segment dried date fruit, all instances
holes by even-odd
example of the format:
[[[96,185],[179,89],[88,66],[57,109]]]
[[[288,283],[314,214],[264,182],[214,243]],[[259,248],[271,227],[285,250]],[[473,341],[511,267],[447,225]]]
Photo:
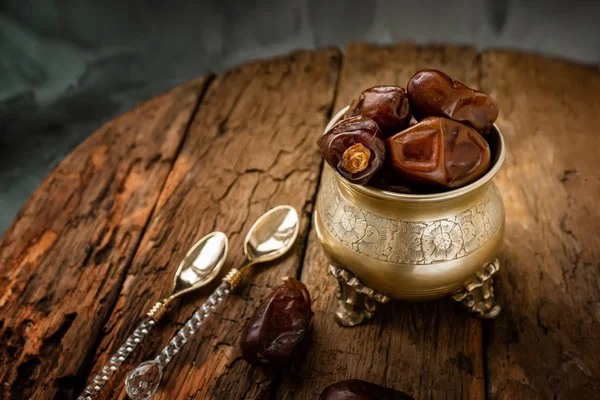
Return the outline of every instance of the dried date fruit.
[[[386,143],[388,151],[390,165],[402,176],[411,181],[438,185],[447,188],[457,188],[470,183],[484,175],[489,169],[491,162],[491,154],[489,145],[481,135],[471,127],[450,119],[439,117],[427,117],[417,124],[387,139]]]
[[[499,108],[494,99],[485,93],[475,90],[453,79],[441,71],[431,69],[427,69],[418,72],[411,77],[407,85],[407,92],[412,114],[419,120],[432,116],[446,117],[469,125],[482,133],[487,133],[498,116]]]
[[[320,395],[319,400],[415,400],[409,394],[365,381],[354,379],[350,379],[337,382],[327,387]]]
[[[301,282],[292,278],[286,278],[283,284],[275,289],[256,311],[246,326],[242,336],[241,347],[243,358],[250,363],[259,363],[272,362],[278,364],[288,363],[296,357],[299,349],[306,336],[313,313],[311,309],[311,301],[309,293],[305,285]]]
[[[394,86],[376,86],[365,90],[360,94],[359,98],[351,103],[348,110],[343,117],[347,118],[362,115],[376,122],[385,138],[399,132],[407,127],[410,119],[409,103],[406,91],[402,88]]]
[[[363,185],[380,169],[385,159],[386,151],[384,139],[377,124],[372,120],[363,116],[356,116],[341,121],[316,141],[324,158],[336,171],[350,182]]]

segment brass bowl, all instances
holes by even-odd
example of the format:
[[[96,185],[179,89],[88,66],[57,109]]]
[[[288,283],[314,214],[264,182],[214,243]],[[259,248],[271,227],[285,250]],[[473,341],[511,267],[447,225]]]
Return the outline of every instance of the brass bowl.
[[[499,268],[497,257],[502,244],[505,225],[504,209],[501,197],[492,179],[501,167],[505,157],[505,141],[499,129],[495,124],[489,138],[493,159],[491,169],[480,179],[462,188],[433,194],[401,194],[353,184],[344,179],[326,164],[314,215],[317,235],[330,262],[330,272],[337,278],[340,285],[340,303],[335,317],[341,325],[353,326],[372,316],[377,303],[386,302],[390,299],[421,301],[452,295],[472,311],[485,318],[493,318],[501,311],[493,296],[492,276]],[[343,117],[346,107],[335,115],[326,127],[326,132]]]

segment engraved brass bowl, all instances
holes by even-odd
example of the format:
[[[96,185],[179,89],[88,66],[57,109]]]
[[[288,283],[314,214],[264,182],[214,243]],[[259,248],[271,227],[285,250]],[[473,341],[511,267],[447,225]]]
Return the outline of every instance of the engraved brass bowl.
[[[433,194],[401,194],[353,184],[344,179],[326,164],[314,215],[317,235],[330,262],[330,271],[338,280],[340,287],[340,303],[335,317],[340,324],[350,326],[355,325],[372,316],[376,305],[390,299],[420,301],[452,295],[470,310],[485,318],[492,318],[498,315],[500,308],[494,301],[492,276],[499,268],[497,257],[503,240],[505,221],[502,199],[493,181],[505,158],[505,142],[499,129],[495,124],[489,138],[493,159],[491,169],[480,179],[462,188]],[[346,107],[334,116],[327,126],[326,132],[343,117]]]

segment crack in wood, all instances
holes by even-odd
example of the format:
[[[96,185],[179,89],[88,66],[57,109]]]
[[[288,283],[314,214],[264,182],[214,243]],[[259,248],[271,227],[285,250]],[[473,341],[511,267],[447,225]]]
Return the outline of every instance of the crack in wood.
[[[113,128],[110,124],[92,136],[77,150],[70,155],[41,186],[20,214],[22,218],[37,208],[39,214],[34,223],[43,224],[46,218],[65,229],[52,231],[54,238],[49,246],[40,250],[40,256],[30,262],[35,264],[28,270],[27,285],[11,292],[13,296],[33,298],[30,307],[26,302],[17,314],[9,317],[10,324],[19,323],[26,326],[21,333],[23,340],[17,349],[0,343],[1,353],[11,357],[13,361],[4,363],[0,369],[2,397],[19,398],[70,398],[83,388],[84,378],[89,371],[101,329],[93,330],[86,340],[73,341],[89,329],[90,325],[103,326],[102,318],[109,316],[123,280],[110,275],[115,266],[119,266],[125,275],[128,264],[126,253],[132,255],[137,245],[132,242],[132,233],[126,230],[121,233],[120,226],[125,208],[123,201],[136,201],[135,195],[132,199],[121,198],[115,206],[114,197],[125,194],[125,190],[115,190],[119,178],[123,184],[133,172],[134,165],[142,161],[140,157],[132,158],[126,169],[120,170],[122,161],[118,156],[107,162],[110,167],[106,176],[92,172],[88,150],[98,140],[108,139],[108,148],[121,136],[110,134]],[[97,271],[87,272],[88,275],[101,274],[102,280],[94,286],[93,281],[85,296],[103,293],[99,302],[95,304],[81,298],[71,309],[82,310],[85,303],[90,305],[87,311],[93,318],[85,318],[77,311],[64,313],[62,322],[56,325],[56,301],[60,301],[64,310],[70,308],[69,301],[73,296],[85,293],[77,289],[76,285],[87,284],[78,272],[91,263],[105,266]],[[10,239],[12,235],[24,235],[17,219],[5,236],[0,247],[0,259],[4,259],[16,242]],[[15,270],[24,269],[20,257],[28,257],[26,250],[10,254],[9,265],[16,265]],[[48,187],[54,187],[56,197],[47,197],[39,203],[37,193],[44,194]],[[59,246],[53,246],[55,242],[64,247],[67,240],[77,244],[70,255]],[[2,335],[10,337],[12,330],[3,319]],[[72,231],[83,227],[89,232],[75,236]],[[61,204],[57,199],[66,187],[65,202]],[[137,235],[141,236],[140,228],[132,224],[127,229],[137,230]],[[179,116],[186,109],[174,111],[171,117]],[[132,112],[119,118],[125,120],[132,118]],[[34,236],[26,232],[31,241],[44,236]],[[20,314],[32,317],[19,322]],[[96,218],[100,219],[100,228],[94,226]],[[152,163],[148,163],[149,173],[153,173]],[[123,136],[123,140],[133,140],[131,136]],[[164,132],[156,132],[154,136],[162,136]],[[110,279],[111,287],[104,287]],[[144,220],[150,220],[149,211]],[[99,188],[92,186],[101,181]],[[74,196],[79,191],[86,194]],[[30,232],[36,232],[27,226]],[[156,146],[159,142],[150,144]]]
[[[497,177],[498,186],[505,199],[507,226],[499,294],[506,299],[500,319],[487,326],[486,352],[488,391],[489,398],[594,398],[600,385],[600,368],[590,355],[599,353],[598,324],[593,321],[597,312],[591,305],[600,302],[600,282],[592,268],[584,267],[598,257],[598,213],[593,210],[596,200],[591,193],[598,193],[597,157],[587,150],[597,145],[597,136],[583,134],[579,140],[573,140],[571,131],[587,132],[599,123],[598,114],[593,111],[599,107],[600,75],[595,71],[559,60],[505,51],[490,51],[483,54],[485,72],[483,89],[494,94],[502,110],[498,123],[504,131],[508,150],[507,162]],[[578,114],[577,122],[565,125],[555,113],[567,109]],[[570,358],[567,353],[595,372],[593,378],[573,364],[561,369]],[[541,141],[547,144],[543,149],[536,145]],[[497,79],[498,74],[503,74],[503,79]]]
[[[284,376],[278,392],[278,399],[312,399],[327,385],[341,379],[352,378],[363,379],[409,392],[416,398],[485,398],[485,389],[480,341],[466,345],[467,353],[460,335],[481,337],[475,333],[481,329],[479,322],[466,324],[465,315],[455,315],[453,304],[443,303],[433,308],[398,303],[382,308],[373,323],[354,328],[341,328],[333,322],[332,311],[335,306],[334,285],[324,268],[327,263],[311,225],[302,263],[301,277],[313,295],[314,324],[320,336],[320,343],[313,345],[298,373],[304,380],[299,388],[292,379]],[[400,45],[389,47],[352,43],[347,47],[336,91],[335,107],[328,114],[344,106],[364,88],[384,83],[404,86],[409,77],[420,68],[441,66],[453,76],[470,85],[476,86],[476,50],[466,47],[453,47]],[[446,363],[453,356],[455,360],[461,354],[473,354],[472,363],[473,374],[465,374],[469,364],[463,360]],[[343,361],[333,358],[336,351],[343,357]],[[308,203],[314,208],[315,197]]]
[[[242,68],[243,72],[225,73],[211,83],[194,118],[189,134],[160,195],[158,205],[135,256],[129,274],[136,274],[145,269],[153,275],[145,279],[163,279],[172,258],[177,257],[185,250],[179,243],[187,243],[211,229],[223,230],[229,233],[232,250],[241,248],[241,234],[268,206],[285,203],[304,208],[316,189],[316,182],[310,174],[310,168],[300,171],[286,168],[293,153],[312,146],[311,141],[301,136],[290,148],[286,145],[294,126],[302,128],[302,135],[318,120],[326,120],[321,116],[308,117],[297,113],[283,102],[269,104],[269,100],[252,100],[262,89],[264,81],[274,81],[289,68],[294,78],[281,77],[280,93],[299,92],[292,89],[313,78],[294,75],[302,72],[276,60],[274,69],[260,66],[262,62]],[[232,388],[226,378],[249,370],[246,362],[239,362],[235,355],[224,366],[219,355],[224,351],[237,351],[237,332],[243,328],[237,317],[252,312],[252,300],[261,298],[278,274],[298,269],[297,252],[284,259],[281,266],[276,269],[266,266],[257,270],[253,285],[247,285],[239,296],[235,296],[228,300],[228,306],[221,315],[215,315],[221,324],[208,324],[203,328],[204,336],[214,336],[213,345],[207,348],[201,342],[192,344],[184,359],[190,359],[194,353],[206,363],[215,365],[213,370],[200,364],[185,372],[189,377],[205,374],[213,375],[228,388],[233,390],[232,397],[253,397],[269,391],[273,386],[272,377],[265,372],[256,373],[243,394],[243,388]],[[123,336],[129,322],[121,318],[126,313],[134,313],[126,299],[139,290],[134,283],[124,288],[120,299],[109,324],[113,338]],[[332,87],[321,83],[313,96],[298,96],[293,99],[295,106],[312,109],[309,100],[316,101],[315,108],[326,102],[331,104]],[[231,159],[249,163],[243,172],[230,163],[221,176],[219,170],[223,154],[220,149],[226,149]],[[177,388],[183,396],[202,397],[211,392],[220,393],[212,377],[210,386],[199,391]],[[331,73],[322,68],[328,59],[339,56],[338,52],[324,51],[317,56],[319,67],[312,70],[328,73],[317,77],[318,82]],[[256,144],[268,139],[269,134],[273,141],[271,145],[281,149],[271,157],[260,159],[265,149]],[[193,305],[183,299],[172,315],[186,315]],[[141,353],[157,351],[158,341],[154,340]],[[142,308],[149,297],[148,290],[133,309]],[[104,396],[114,396],[116,387],[113,381]],[[295,62],[306,63],[310,53],[306,52]],[[165,326],[164,336],[168,336],[176,326]],[[217,325],[234,328],[220,333]],[[319,158],[315,151],[311,155],[317,167]],[[295,185],[299,189],[295,194],[287,190]],[[150,246],[153,250],[152,254],[141,254]],[[244,139],[245,131],[251,132],[250,140]],[[235,145],[238,136],[245,147]],[[207,175],[204,171],[207,165],[213,172]],[[202,143],[204,132],[209,132],[208,138]],[[95,363],[100,364],[105,356],[101,355]],[[262,73],[273,78],[261,78]],[[261,123],[266,129],[256,129]],[[232,262],[239,263],[239,255]],[[188,215],[184,220],[177,215]],[[138,281],[134,275],[131,282]],[[143,353],[133,357],[142,358]],[[226,186],[218,187],[224,181]],[[216,348],[216,354],[209,353]],[[173,247],[172,251],[164,250]]]

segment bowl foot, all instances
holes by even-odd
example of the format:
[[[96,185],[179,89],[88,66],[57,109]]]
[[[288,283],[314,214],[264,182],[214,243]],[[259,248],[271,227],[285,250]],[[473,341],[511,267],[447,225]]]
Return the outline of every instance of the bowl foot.
[[[461,303],[471,312],[475,313],[481,318],[491,319],[497,317],[501,310],[501,306],[497,304],[494,294],[493,281],[493,276],[499,269],[499,261],[497,258],[490,262],[485,264],[479,272],[472,278],[468,280],[463,288],[458,291],[453,295],[453,299]]]
[[[338,280],[338,306],[335,312],[335,320],[339,325],[348,327],[355,326],[361,323],[366,319],[372,318],[378,303],[386,303],[391,299],[367,287],[357,278],[345,269],[330,265],[329,272]]]

